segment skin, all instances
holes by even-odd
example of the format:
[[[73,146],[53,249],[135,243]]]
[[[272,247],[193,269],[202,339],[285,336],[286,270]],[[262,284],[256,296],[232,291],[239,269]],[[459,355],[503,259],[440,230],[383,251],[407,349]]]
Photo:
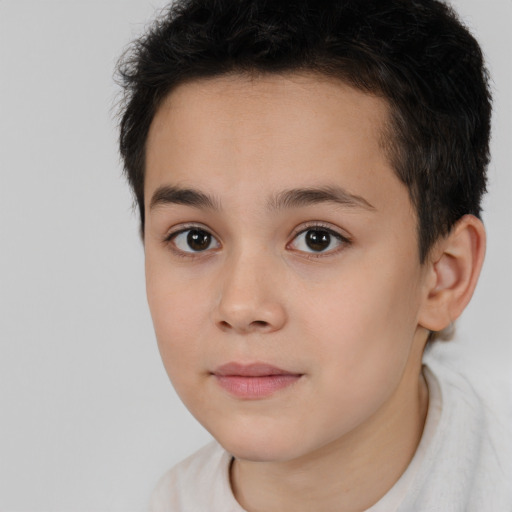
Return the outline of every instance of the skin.
[[[174,90],[156,113],[147,141],[145,195],[146,212],[145,243],[147,294],[162,360],[174,387],[189,410],[235,458],[230,478],[235,497],[247,511],[359,511],[373,505],[391,488],[410,462],[422,434],[429,394],[420,368],[429,326],[421,319],[432,318],[443,328],[431,302],[437,288],[457,274],[435,272],[435,265],[420,265],[418,253],[417,219],[406,188],[397,178],[380,142],[389,113],[385,101],[337,82],[315,76],[297,75],[258,77],[229,76],[183,84]],[[243,363],[265,362],[302,376],[292,385],[260,400],[246,400],[231,396],[211,373],[221,365],[232,361]],[[349,204],[330,201],[275,206],[283,190],[340,187],[358,199]],[[180,204],[163,200],[151,207],[152,197],[162,186],[192,189],[209,195],[212,204]],[[325,251],[314,252],[305,244],[304,232],[318,225],[337,234]],[[185,235],[171,235],[196,226],[213,236],[208,250],[192,252]]]

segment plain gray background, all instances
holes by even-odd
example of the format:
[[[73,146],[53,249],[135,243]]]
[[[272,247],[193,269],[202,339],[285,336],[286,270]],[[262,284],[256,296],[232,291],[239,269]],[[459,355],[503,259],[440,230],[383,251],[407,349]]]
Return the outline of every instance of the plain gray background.
[[[124,46],[141,31],[163,1],[129,0],[0,0],[0,471],[0,511],[142,511],[157,479],[168,468],[210,438],[188,414],[175,395],[161,366],[145,298],[142,247],[138,238],[136,217],[131,210],[131,195],[122,177],[116,145],[114,65]],[[490,374],[499,380],[502,391],[512,387],[512,338],[509,331],[512,312],[512,149],[512,35],[512,2],[508,0],[456,0],[454,5],[482,43],[494,81],[495,110],[489,194],[484,207],[489,239],[486,265],[476,295],[458,325],[458,341],[435,348],[441,355],[479,380]]]

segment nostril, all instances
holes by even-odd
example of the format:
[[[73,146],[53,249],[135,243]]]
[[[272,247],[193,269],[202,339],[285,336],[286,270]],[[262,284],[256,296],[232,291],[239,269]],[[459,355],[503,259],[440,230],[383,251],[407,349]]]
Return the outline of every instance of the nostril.
[[[265,327],[269,325],[268,322],[259,320],[257,320],[252,322],[251,321],[251,325],[255,326],[256,327]]]
[[[260,320],[256,320],[249,323],[248,326],[246,323],[246,328],[239,326],[240,330],[246,331],[248,332],[254,330],[265,329],[269,327],[270,325],[268,322]],[[232,324],[227,321],[223,320],[218,322],[218,326],[224,331],[228,331],[233,328],[237,329],[236,324]]]

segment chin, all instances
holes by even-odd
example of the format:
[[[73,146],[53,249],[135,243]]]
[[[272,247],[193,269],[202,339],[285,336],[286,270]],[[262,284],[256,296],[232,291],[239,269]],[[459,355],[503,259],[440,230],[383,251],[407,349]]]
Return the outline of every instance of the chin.
[[[298,432],[290,432],[291,429],[287,429],[279,428],[281,425],[275,424],[264,429],[262,425],[253,425],[250,427],[238,425],[227,429],[213,429],[209,431],[213,436],[224,448],[228,452],[238,459],[259,462],[282,462],[294,459],[304,454],[304,449],[307,444],[301,437]]]
[[[256,439],[231,439],[226,441],[218,439],[221,445],[232,455],[237,459],[255,462],[276,462],[294,459],[297,455],[293,449],[278,442],[266,442],[260,439],[255,440]]]

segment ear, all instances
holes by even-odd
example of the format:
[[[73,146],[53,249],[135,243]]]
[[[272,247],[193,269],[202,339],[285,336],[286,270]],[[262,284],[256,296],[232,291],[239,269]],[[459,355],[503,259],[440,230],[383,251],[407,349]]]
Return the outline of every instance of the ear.
[[[426,265],[425,291],[424,300],[419,313],[419,325],[431,331],[440,331],[451,325],[460,315],[471,299],[479,277],[485,254],[486,237],[483,223],[473,215],[466,215],[457,222],[448,235],[440,240],[432,250]]]

